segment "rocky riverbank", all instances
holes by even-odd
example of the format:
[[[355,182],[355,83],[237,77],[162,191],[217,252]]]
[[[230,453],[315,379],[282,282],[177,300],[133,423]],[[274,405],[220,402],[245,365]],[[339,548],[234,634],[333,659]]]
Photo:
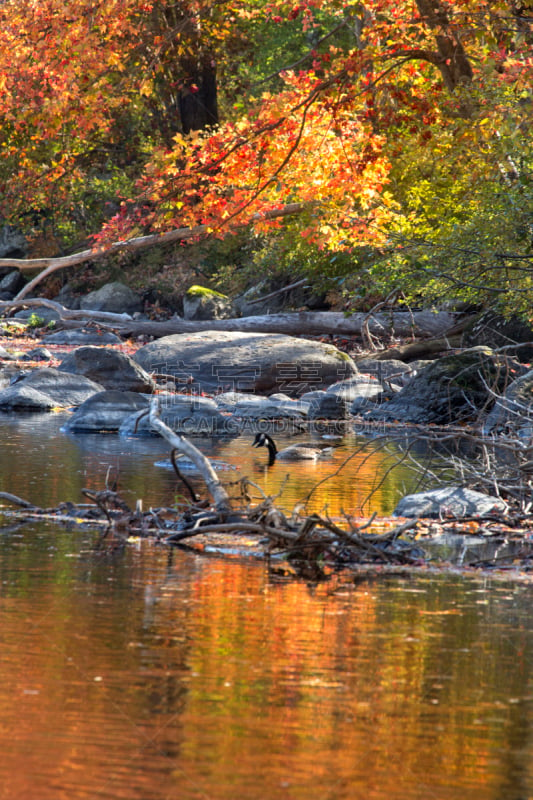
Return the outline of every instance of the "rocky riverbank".
[[[431,359],[410,361],[384,357],[384,352],[364,353],[361,340],[342,339],[343,348],[317,337],[243,331],[206,330],[163,336],[152,341],[123,339],[112,321],[95,323],[89,315],[98,313],[122,319],[125,314],[141,315],[141,308],[127,287],[111,284],[79,301],[80,313],[88,316],[88,326],[64,329],[53,307],[20,309],[13,319],[5,319],[1,327],[3,346],[0,350],[0,412],[20,414],[29,411],[73,410],[66,428],[73,432],[113,432],[126,436],[154,435],[146,419],[150,397],[157,393],[161,400],[163,421],[177,434],[235,436],[277,426],[285,431],[319,433],[330,425],[341,431],[363,425],[411,425],[470,431],[469,436],[488,435],[503,442],[515,463],[502,463],[503,473],[513,472],[525,492],[528,480],[527,463],[533,460],[531,451],[533,372],[519,357],[529,351],[522,345],[491,350],[486,344],[449,349]],[[501,504],[518,498],[497,490],[506,483],[498,478],[493,481],[491,507],[501,512]],[[477,481],[470,476],[462,488],[488,489],[485,471]],[[482,497],[477,512],[470,499],[464,510],[473,515],[487,512]],[[410,512],[403,504],[402,516],[419,515],[419,511]],[[438,507],[449,510],[452,506],[443,501]]]

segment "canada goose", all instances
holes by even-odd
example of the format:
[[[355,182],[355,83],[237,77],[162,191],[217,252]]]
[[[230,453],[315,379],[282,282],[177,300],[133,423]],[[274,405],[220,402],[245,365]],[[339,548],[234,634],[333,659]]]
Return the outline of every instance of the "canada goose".
[[[269,454],[268,466],[273,465],[276,460],[316,460],[332,452],[333,447],[323,444],[301,443],[291,445],[278,452],[275,442],[269,435],[263,432],[258,432],[252,445],[254,447],[267,447]]]

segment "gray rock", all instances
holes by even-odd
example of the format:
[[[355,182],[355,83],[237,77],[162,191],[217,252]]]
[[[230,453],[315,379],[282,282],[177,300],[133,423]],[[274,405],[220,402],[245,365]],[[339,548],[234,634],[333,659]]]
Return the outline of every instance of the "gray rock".
[[[357,360],[356,365],[361,373],[372,376],[380,383],[392,381],[394,384],[405,385],[416,370],[413,365],[409,365],[397,359],[385,359],[383,360],[368,358]]]
[[[233,420],[219,410],[213,400],[192,395],[160,395],[161,420],[176,433],[187,435],[236,435],[239,429]],[[120,435],[130,436],[135,434],[142,435],[157,435],[151,428],[148,415],[139,419],[142,412],[136,412],[123,419],[119,429]]]
[[[58,368],[61,371],[85,376],[101,384],[105,389],[146,393],[153,393],[156,387],[155,383],[149,375],[129,356],[119,351],[93,346],[87,346],[79,348],[70,354],[63,360]]]
[[[21,290],[26,283],[26,280],[22,274],[18,269],[11,271],[0,280],[0,292],[9,292],[14,296]]]
[[[44,368],[33,371],[0,392],[0,410],[35,410],[48,411],[54,408],[67,408],[80,405],[89,398],[103,389],[100,385],[86,378],[60,372],[52,368]]]
[[[324,392],[321,396],[316,398],[309,408],[309,419],[323,419],[327,420],[340,419],[344,419],[348,417],[348,401],[341,395]]]
[[[454,422],[473,421],[493,406],[495,394],[502,393],[515,376],[516,362],[503,356],[499,356],[484,348],[474,348],[454,355],[445,356],[433,362],[409,381],[407,385],[388,402],[378,396],[378,403],[369,405],[362,414],[365,419],[421,423],[448,424]]]
[[[69,284],[67,283],[62,288],[59,293],[54,299],[64,307],[72,310],[76,310],[80,309],[81,298],[74,294]]]
[[[28,246],[27,241],[21,231],[14,227],[9,225],[5,225],[0,228],[0,258],[5,259],[9,258],[22,259],[26,258],[28,254]]]
[[[383,386],[374,379],[365,375],[358,375],[347,380],[337,382],[327,388],[327,394],[332,394],[342,398],[348,402],[351,402],[356,399],[373,397],[383,392]]]
[[[457,486],[453,486],[407,495],[400,500],[393,513],[395,516],[408,517],[429,517],[450,516],[458,517],[471,516],[482,516],[493,511],[503,511],[506,507],[504,501],[499,498],[486,495],[473,490]]]
[[[143,307],[142,301],[139,295],[131,289],[119,281],[106,284],[99,289],[88,294],[80,300],[80,308],[85,310],[102,311],[117,313],[124,313],[131,314],[142,311]]]
[[[263,296],[271,293],[265,280],[250,288],[240,296],[234,298],[234,306],[238,314],[242,317],[272,313],[276,311],[280,311],[283,307],[284,296],[280,294],[259,302],[254,302]]]
[[[512,382],[501,397],[497,399],[486,419],[483,426],[483,432],[486,434],[502,432],[509,433],[517,433],[530,430],[533,424],[533,370],[530,370]]]
[[[124,392],[113,390],[99,392],[91,397],[79,407],[62,429],[67,432],[98,432],[102,431],[115,432],[119,430],[120,426],[126,417],[137,411],[149,410],[149,398],[136,392]]]
[[[185,294],[183,298],[183,315],[186,320],[205,320],[231,318],[234,314],[231,300],[226,296],[200,286],[192,286]]]
[[[358,373],[353,361],[333,346],[279,334],[270,334],[212,331],[166,336],[146,345],[136,352],[134,358],[147,372],[169,374],[184,380],[191,380],[196,392],[206,391],[210,393],[222,390],[253,392],[266,395],[283,391],[294,397],[314,388],[324,388],[338,380],[348,378]]]
[[[52,360],[53,356],[51,352],[47,349],[43,347],[38,347],[32,349],[28,351],[23,355],[21,360],[28,361],[48,361]]]
[[[47,344],[72,345],[101,345],[121,343],[121,339],[115,334],[105,331],[99,332],[92,329],[87,330],[83,329],[68,330],[60,331],[46,335],[41,338],[42,342]]]
[[[245,419],[274,419],[291,418],[301,419],[307,416],[309,404],[293,400],[281,393],[265,397],[248,393],[227,392],[216,396],[215,400],[218,407],[233,414],[236,418]]]

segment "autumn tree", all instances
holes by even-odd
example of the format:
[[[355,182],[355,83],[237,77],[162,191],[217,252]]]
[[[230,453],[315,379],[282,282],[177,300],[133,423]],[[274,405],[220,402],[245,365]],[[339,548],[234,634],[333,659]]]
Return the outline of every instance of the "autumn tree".
[[[76,208],[75,181],[86,181],[91,167],[107,158],[106,179],[130,187],[119,210],[94,238],[95,249],[145,231],[160,232],[199,224],[220,237],[246,224],[269,234],[279,223],[274,213],[288,204],[300,208],[299,222],[291,222],[290,235],[318,253],[347,253],[355,266],[365,252],[368,280],[383,289],[398,286],[416,296],[456,295],[477,300],[513,288],[526,296],[529,289],[532,240],[531,127],[531,10],[519,0],[400,0],[264,2],[258,0],[101,3],[74,0],[67,15],[56,1],[11,0],[0,8],[4,28],[0,36],[0,116],[3,120],[0,173],[3,177],[4,214],[8,219],[25,207],[46,208],[55,203],[67,218]],[[118,153],[136,143],[130,162]]]

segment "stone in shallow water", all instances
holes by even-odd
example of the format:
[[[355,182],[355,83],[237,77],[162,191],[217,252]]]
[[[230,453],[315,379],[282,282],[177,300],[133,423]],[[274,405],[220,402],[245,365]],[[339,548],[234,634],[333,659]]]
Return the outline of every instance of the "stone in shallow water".
[[[81,405],[89,398],[102,390],[102,386],[87,378],[64,373],[52,368],[44,368],[33,371],[0,392],[0,410],[34,410],[48,411],[54,408],[67,408]]]
[[[81,405],[62,429],[66,432],[97,432],[101,431],[116,432],[125,418],[135,411],[144,410],[149,411],[149,401],[147,397],[136,392],[124,392],[113,390],[98,392]]]
[[[503,511],[506,507],[504,501],[499,498],[486,495],[470,489],[457,486],[451,486],[404,496],[399,502],[393,512],[394,516],[409,517],[426,517],[453,516],[457,517],[472,516],[482,516],[491,512]]]

